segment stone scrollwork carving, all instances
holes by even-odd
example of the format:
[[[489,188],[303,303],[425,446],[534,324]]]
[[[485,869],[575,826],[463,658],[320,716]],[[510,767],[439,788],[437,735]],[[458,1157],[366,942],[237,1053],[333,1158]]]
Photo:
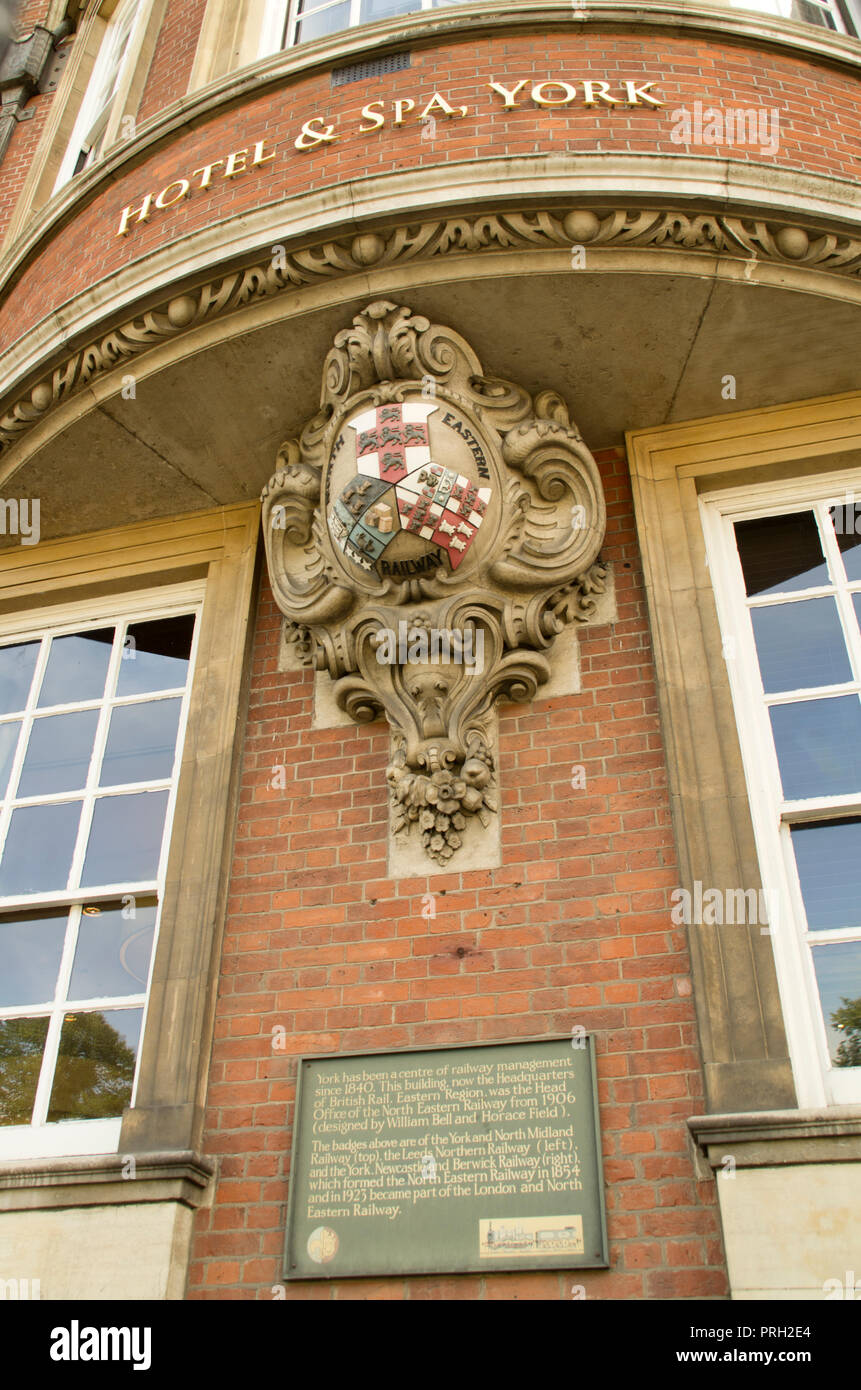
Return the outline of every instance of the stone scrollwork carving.
[[[294,640],[333,681],[337,705],[358,722],[386,717],[393,733],[393,751],[388,773],[394,834],[418,833],[428,857],[443,865],[457,852],[474,819],[486,825],[497,810],[491,724],[496,702],[530,700],[550,677],[549,648],[566,623],[585,620],[606,574],[598,559],[607,520],[597,467],[558,394],[546,391],[533,398],[517,384],[491,378],[462,336],[387,300],[373,303],[337,336],[324,364],[321,406],[298,439],[285,444],[263,498],[263,524],[271,584]]]

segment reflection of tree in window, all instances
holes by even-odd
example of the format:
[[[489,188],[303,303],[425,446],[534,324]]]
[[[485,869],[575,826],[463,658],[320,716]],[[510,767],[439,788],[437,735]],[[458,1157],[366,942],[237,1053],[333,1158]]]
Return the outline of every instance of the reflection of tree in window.
[[[49,1019],[43,1017],[0,1020],[0,1125],[17,1125],[30,1123],[41,1067]]]
[[[56,1071],[48,1118],[48,1122],[76,1118],[105,1118],[119,1116],[130,1100],[136,1060],[134,1051],[102,1012],[66,1014],[63,1025]]]
[[[842,1006],[831,1013],[831,1023],[834,1028],[847,1034],[840,1043],[834,1057],[834,1066],[851,1067],[861,1066],[861,997],[854,999],[841,997]]]

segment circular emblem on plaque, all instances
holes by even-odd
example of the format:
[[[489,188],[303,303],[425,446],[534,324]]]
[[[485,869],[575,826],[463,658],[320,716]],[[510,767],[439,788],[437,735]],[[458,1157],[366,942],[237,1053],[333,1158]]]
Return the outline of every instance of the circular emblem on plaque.
[[[385,578],[412,578],[439,570],[454,572],[480,547],[479,534],[492,506],[494,491],[486,448],[464,414],[448,403],[418,398],[358,410],[346,419],[332,451],[329,468],[327,521],[331,537],[351,564]],[[491,533],[492,526],[485,526],[484,537]]]
[[[307,1241],[307,1251],[309,1256],[315,1263],[322,1264],[330,1262],[336,1256],[339,1246],[339,1238],[336,1232],[330,1228],[321,1225],[313,1231]]]

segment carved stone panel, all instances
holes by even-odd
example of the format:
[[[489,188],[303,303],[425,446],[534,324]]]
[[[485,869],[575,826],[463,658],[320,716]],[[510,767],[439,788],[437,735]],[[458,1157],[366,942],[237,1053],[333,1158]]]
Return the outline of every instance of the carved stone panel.
[[[588,619],[606,576],[598,558],[607,519],[597,467],[558,394],[547,391],[533,398],[517,385],[489,377],[463,337],[389,302],[376,302],[337,336],[324,364],[321,408],[297,439],[286,442],[262,500],[269,578],[293,639],[319,670],[329,672],[337,705],[358,722],[386,717],[393,733],[388,775],[395,837],[417,836],[430,859],[443,866],[458,851],[473,820],[486,825],[497,813],[493,712],[498,701],[529,700],[550,677],[549,649],[566,623]]]

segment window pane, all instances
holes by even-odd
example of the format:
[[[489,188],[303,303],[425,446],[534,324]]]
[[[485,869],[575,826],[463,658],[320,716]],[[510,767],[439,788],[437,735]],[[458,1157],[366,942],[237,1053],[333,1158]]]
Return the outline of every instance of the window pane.
[[[812,931],[861,925],[861,818],[793,826],[791,833],[808,925]]]
[[[103,695],[115,629],[108,628],[81,634],[66,636],[53,639],[38,701],[40,707],[99,699]]]
[[[148,897],[122,906],[104,905],[83,911],[79,925],[77,942],[68,998],[79,1000],[144,993],[146,989],[156,918],[156,901]]]
[[[830,513],[835,529],[838,545],[842,555],[848,579],[852,582],[861,579],[861,504],[848,502],[843,505],[831,508]]]
[[[117,696],[126,696],[185,687],[195,619],[193,614],[166,619],[130,624],[124,642],[117,687]]]
[[[852,671],[835,599],[830,598],[812,600],[753,609],[751,614],[764,691],[770,693],[806,687],[841,684],[852,680]]]
[[[62,1027],[58,1058],[48,1115],[48,1122],[75,1119],[119,1117],[130,1101],[139,1039],[142,1009],[70,1013],[65,1016]]]
[[[102,786],[153,780],[170,777],[173,768],[181,703],[180,698],[116,707],[112,713],[100,780]]]
[[[0,725],[0,801],[5,797],[8,787],[8,781],[17,745],[17,742],[21,727],[21,721],[12,721]]]
[[[815,947],[812,953],[831,1059],[835,1067],[861,1066],[861,942]]]
[[[98,710],[88,710],[73,713],[37,718],[33,723],[16,795],[21,798],[74,790],[85,787],[98,720]]]
[[[421,0],[362,0],[361,15],[362,23],[416,11],[421,9]]]
[[[30,1124],[48,1027],[48,1018],[0,1020],[0,1126]]]
[[[40,642],[31,642],[0,648],[0,715],[23,710],[26,705],[40,647]]]
[[[784,794],[790,800],[846,793],[861,790],[861,702],[856,694],[827,700],[813,700],[772,707],[770,713]]]
[[[84,886],[153,880],[157,875],[168,795],[167,790],[137,794],[101,798],[96,801],[81,881]]]
[[[13,812],[0,867],[0,896],[7,896],[64,889],[67,885],[78,827],[81,801],[53,805],[19,808]]]
[[[343,30],[349,26],[349,3],[341,3],[311,15],[300,21],[297,27],[296,42],[304,42]]]
[[[807,0],[793,0],[790,12],[790,18],[822,27],[835,31],[837,27],[831,14],[823,7]]]
[[[861,594],[853,594],[853,601],[856,617],[859,624],[859,628],[861,628]]]
[[[736,539],[748,596],[796,591],[829,583],[829,579],[814,513],[806,512],[744,521],[735,523]]]
[[[64,909],[59,911],[20,913],[0,919],[0,1007],[50,1003],[54,997],[68,918]]]

